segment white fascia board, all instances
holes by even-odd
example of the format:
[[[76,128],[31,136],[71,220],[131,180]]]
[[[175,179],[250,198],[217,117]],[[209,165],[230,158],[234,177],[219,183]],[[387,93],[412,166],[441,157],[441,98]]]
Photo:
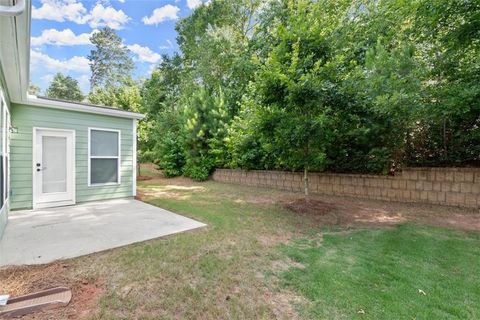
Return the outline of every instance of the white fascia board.
[[[2,69],[6,82],[6,88],[8,95],[12,101],[23,101],[26,97],[29,84],[29,71],[30,49],[30,7],[31,3],[30,0],[26,0],[25,5],[25,10],[20,14],[16,16],[0,16],[0,61],[2,65]],[[13,6],[15,1],[10,1],[6,3]],[[0,1],[3,5],[4,2]]]
[[[91,106],[69,102],[49,100],[38,98],[34,96],[29,95],[26,102],[19,102],[22,104],[32,106],[49,108],[72,111],[83,112],[88,113],[105,115],[124,118],[137,119],[139,120],[145,117],[143,114],[105,107],[106,108],[101,107]]]

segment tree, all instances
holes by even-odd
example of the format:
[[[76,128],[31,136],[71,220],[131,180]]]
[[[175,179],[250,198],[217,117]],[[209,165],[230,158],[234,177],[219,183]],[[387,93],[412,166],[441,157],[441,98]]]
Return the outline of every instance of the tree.
[[[91,51],[89,55],[91,74],[90,82],[91,92],[98,88],[103,88],[119,86],[129,79],[134,66],[132,58],[130,56],[130,51],[123,43],[122,38],[117,35],[114,30],[108,27],[104,27],[90,37],[90,40],[95,47],[95,49]]]
[[[84,96],[80,89],[78,81],[69,76],[66,76],[61,73],[57,73],[51,82],[49,87],[46,91],[46,96],[48,97],[67,100],[72,101],[82,101],[84,98]]]
[[[109,106],[117,108],[128,111],[139,112],[141,107],[140,85],[131,79],[124,82],[123,86],[113,87],[109,87],[101,89],[97,88],[90,92],[88,96],[88,101],[93,104]]]
[[[261,8],[262,1],[256,0],[223,0],[221,1],[213,1],[207,6],[202,6],[196,9],[191,16],[187,17],[179,22],[176,27],[178,34],[177,41],[182,51],[185,72],[183,76],[187,85],[181,89],[186,97],[190,97],[198,87],[191,86],[190,82],[199,84],[213,94],[219,95],[221,89],[230,118],[235,116],[239,108],[239,102],[245,90],[255,71],[251,59],[252,49],[250,42],[257,20],[258,13]]]
[[[224,98],[220,91],[220,95],[213,95],[204,88],[199,88],[193,96],[188,99],[184,111],[184,143],[186,154],[186,161],[184,170],[184,174],[196,180],[206,180],[212,171],[219,163],[218,152],[219,146],[223,146],[223,140],[226,134],[227,126],[227,111],[225,105]]]
[[[40,94],[41,90],[42,89],[38,86],[32,83],[29,84],[28,92],[29,94],[37,96]]]
[[[338,73],[336,64],[331,55],[332,50],[329,38],[331,30],[335,28],[335,21],[345,10],[345,4],[337,1],[316,3],[302,0],[300,1],[288,1],[283,16],[284,20],[270,28],[270,36],[274,41],[266,56],[257,56],[258,70],[251,87],[253,95],[245,102],[256,111],[260,130],[263,134],[269,153],[275,157],[277,167],[296,170],[301,169],[304,173],[304,188],[305,196],[309,196],[308,171],[313,170],[322,170],[326,164],[326,151],[331,138],[329,120],[332,110],[342,105],[337,79]]]
[[[252,169],[304,170],[305,194],[308,194],[308,172],[317,171],[394,174],[396,169],[406,165],[451,165],[480,164],[480,40],[479,25],[480,3],[475,0],[420,0],[416,1],[292,0],[265,1],[249,0],[212,0],[208,6],[200,6],[189,16],[179,21],[176,26],[181,54],[171,58],[166,57],[142,88],[142,108],[150,124],[144,146],[170,175],[184,174],[203,180],[215,166]]]
[[[142,122],[146,128],[146,133],[143,139],[139,140],[138,148],[143,155],[151,160],[156,162],[163,171],[164,175],[169,177],[181,175],[185,161],[184,160],[182,129],[179,99],[180,101],[180,91],[181,81],[183,74],[183,60],[179,55],[175,54],[171,57],[164,55],[160,64],[152,73],[149,79],[144,82],[141,92],[142,102],[142,107],[141,111],[145,113],[146,117]]]

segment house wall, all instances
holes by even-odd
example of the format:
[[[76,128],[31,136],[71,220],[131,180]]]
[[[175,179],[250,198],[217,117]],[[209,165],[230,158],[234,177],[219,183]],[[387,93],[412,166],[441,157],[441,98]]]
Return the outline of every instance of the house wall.
[[[80,112],[13,104],[12,109],[12,125],[15,129],[11,139],[11,209],[19,209],[32,208],[33,197],[32,192],[32,181],[33,167],[32,149],[33,127],[75,130],[76,148],[75,152],[76,164],[76,203],[90,201],[126,197],[131,197],[133,193],[133,120],[131,119]],[[121,184],[105,186],[88,186],[88,127],[90,127],[121,130]]]
[[[309,179],[310,193],[358,197],[390,201],[430,203],[443,205],[480,208],[480,168],[405,168],[403,172],[394,177],[373,175],[347,174],[309,173]],[[303,193],[303,174],[298,172],[270,171],[255,171],[217,169],[213,175],[213,180],[217,181],[272,188]]]

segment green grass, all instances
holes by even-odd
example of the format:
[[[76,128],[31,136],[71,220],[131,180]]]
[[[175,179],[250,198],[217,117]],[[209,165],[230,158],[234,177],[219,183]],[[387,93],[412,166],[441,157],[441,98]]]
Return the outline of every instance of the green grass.
[[[102,319],[288,319],[296,318],[328,319],[480,319],[480,234],[409,224],[387,229],[371,228],[355,230],[338,227],[323,228],[307,215],[300,215],[284,210],[277,200],[293,196],[278,191],[223,184],[211,181],[196,183],[183,179],[155,179],[139,182],[139,189],[147,195],[147,202],[206,223],[208,227],[142,243],[74,260],[76,273],[100,279],[106,283],[106,292],[101,299],[98,312],[91,318]]]
[[[303,313],[308,318],[323,319],[480,319],[480,238],[478,233],[467,233],[436,228],[411,225],[403,225],[392,229],[372,229],[342,233],[327,233],[323,235],[323,241],[319,244],[310,240],[298,239],[291,244],[282,246],[281,250],[295,261],[302,264],[305,268],[292,268],[282,275],[282,284],[305,296],[312,303]]]

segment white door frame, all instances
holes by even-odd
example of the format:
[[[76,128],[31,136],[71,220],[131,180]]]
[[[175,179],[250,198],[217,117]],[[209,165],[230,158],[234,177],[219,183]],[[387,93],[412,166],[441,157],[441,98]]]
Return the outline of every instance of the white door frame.
[[[76,164],[75,159],[76,147],[76,141],[75,130],[62,129],[39,127],[33,127],[32,154],[32,171],[33,175],[32,182],[32,193],[33,207],[34,209],[71,205],[75,204],[76,198]],[[68,199],[64,199],[57,201],[41,201],[41,190],[38,189],[39,177],[36,164],[42,162],[42,160],[37,158],[38,147],[37,144],[38,131],[48,131],[59,134],[64,133],[65,138],[71,136],[71,143],[67,145],[67,151],[70,147],[70,165],[67,164],[67,168],[70,167],[70,174],[67,173],[67,193]]]

